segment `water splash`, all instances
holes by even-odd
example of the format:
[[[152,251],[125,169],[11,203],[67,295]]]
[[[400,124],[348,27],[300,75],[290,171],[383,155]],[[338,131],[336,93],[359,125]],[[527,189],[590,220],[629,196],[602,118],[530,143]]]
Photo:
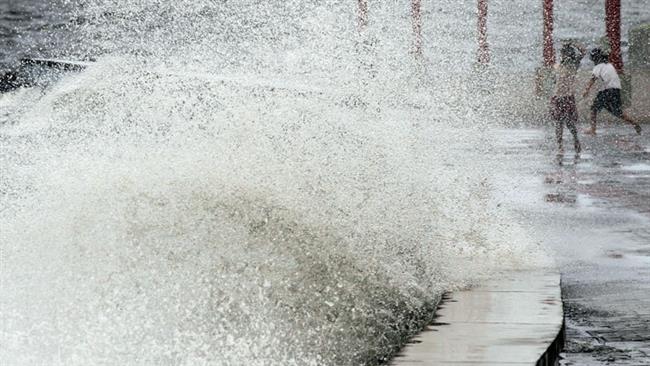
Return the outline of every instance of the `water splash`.
[[[500,267],[520,266],[538,257],[522,231],[497,210],[490,193],[491,162],[482,156],[490,147],[490,134],[481,132],[485,123],[471,106],[450,104],[460,91],[431,86],[443,75],[422,73],[426,67],[411,56],[409,7],[386,1],[372,8],[379,21],[360,35],[355,26],[353,2],[294,2],[132,1],[86,1],[80,8],[88,22],[79,26],[88,42],[77,46],[97,55],[97,62],[83,73],[66,77],[44,91],[22,91],[12,96],[12,122],[2,127],[2,242],[1,301],[3,360],[15,364],[114,364],[333,365],[372,364],[386,357],[427,320],[443,291],[465,286]]]

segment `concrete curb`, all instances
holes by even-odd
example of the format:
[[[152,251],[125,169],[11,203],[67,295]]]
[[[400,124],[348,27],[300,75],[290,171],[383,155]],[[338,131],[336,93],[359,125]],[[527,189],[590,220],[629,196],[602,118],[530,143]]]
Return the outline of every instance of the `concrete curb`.
[[[559,365],[560,357],[560,353],[563,351],[566,338],[565,337],[565,324],[563,319],[560,332],[557,335],[555,339],[551,344],[544,354],[540,357],[535,366],[552,366]]]
[[[449,299],[441,303],[436,314],[436,323],[429,325],[409,342],[404,348],[389,364],[395,366],[458,365],[529,365],[547,366],[556,364],[564,343],[564,322],[559,273],[549,270],[537,270],[524,272],[508,272],[496,280],[491,280],[479,287],[450,294]]]

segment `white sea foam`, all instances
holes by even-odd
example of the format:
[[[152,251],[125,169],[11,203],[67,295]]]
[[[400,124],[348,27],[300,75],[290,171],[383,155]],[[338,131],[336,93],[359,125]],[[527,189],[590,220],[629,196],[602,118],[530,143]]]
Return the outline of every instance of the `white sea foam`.
[[[387,356],[428,318],[443,291],[465,286],[500,269],[535,264],[540,254],[524,234],[491,199],[493,164],[488,156],[491,138],[473,107],[448,102],[465,98],[460,91],[432,87],[432,80],[445,75],[425,76],[410,51],[408,9],[387,3],[374,8],[375,16],[396,21],[369,29],[360,37],[355,27],[354,7],[347,3],[283,2],[274,5],[150,0],[135,3],[116,0],[86,3],[89,40],[103,32],[101,39],[83,46],[105,55],[83,73],[66,77],[35,99],[13,96],[12,123],[2,126],[1,226],[2,252],[0,307],[3,363],[16,364],[333,365],[370,364]]]

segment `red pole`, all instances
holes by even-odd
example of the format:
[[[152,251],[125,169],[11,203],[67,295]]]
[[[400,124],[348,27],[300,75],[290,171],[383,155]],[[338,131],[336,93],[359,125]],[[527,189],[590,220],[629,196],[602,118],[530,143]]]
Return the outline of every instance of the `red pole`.
[[[543,37],[543,52],[544,66],[549,67],[553,66],[555,62],[555,54],[553,42],[553,28],[554,24],[553,9],[553,0],[544,0],[543,11],[544,24]]]
[[[489,45],[487,39],[487,26],[488,4],[488,0],[478,0],[478,40],[479,44],[478,53],[478,62],[482,64],[487,64],[490,62],[490,58]]]
[[[421,10],[421,0],[412,0],[412,9],[413,25],[413,29],[415,36],[414,51],[417,56],[422,54],[422,33]]]
[[[366,0],[358,0],[358,24],[360,29],[362,29],[366,27],[368,23],[368,1]]]
[[[609,60],[620,74],[623,72],[623,62],[621,54],[621,9],[620,0],[606,0],[606,31],[611,50],[610,51]]]

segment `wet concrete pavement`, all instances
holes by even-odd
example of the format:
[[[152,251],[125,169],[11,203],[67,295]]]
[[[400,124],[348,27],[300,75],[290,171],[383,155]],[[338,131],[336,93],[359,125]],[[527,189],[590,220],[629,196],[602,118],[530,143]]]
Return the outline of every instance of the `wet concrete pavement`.
[[[552,269],[544,269],[535,271],[516,271],[503,273],[497,278],[487,281],[475,288],[455,292],[448,295],[436,312],[436,323],[427,326],[423,331],[413,338],[388,365],[392,366],[461,365],[534,365],[542,358],[550,364],[557,357],[557,347],[553,346],[562,341],[562,304],[559,284],[561,275]]]
[[[569,153],[557,158],[551,128],[536,128],[503,130],[496,133],[500,142],[495,156],[503,160],[504,168],[498,183],[498,199],[513,211],[518,221],[530,228],[531,235],[556,259],[562,275],[562,290],[565,307],[567,339],[563,365],[650,365],[650,132],[646,124],[646,134],[638,136],[624,126],[610,125],[601,127],[598,137],[582,136],[584,152],[579,158],[574,157],[570,145],[565,147]]]

